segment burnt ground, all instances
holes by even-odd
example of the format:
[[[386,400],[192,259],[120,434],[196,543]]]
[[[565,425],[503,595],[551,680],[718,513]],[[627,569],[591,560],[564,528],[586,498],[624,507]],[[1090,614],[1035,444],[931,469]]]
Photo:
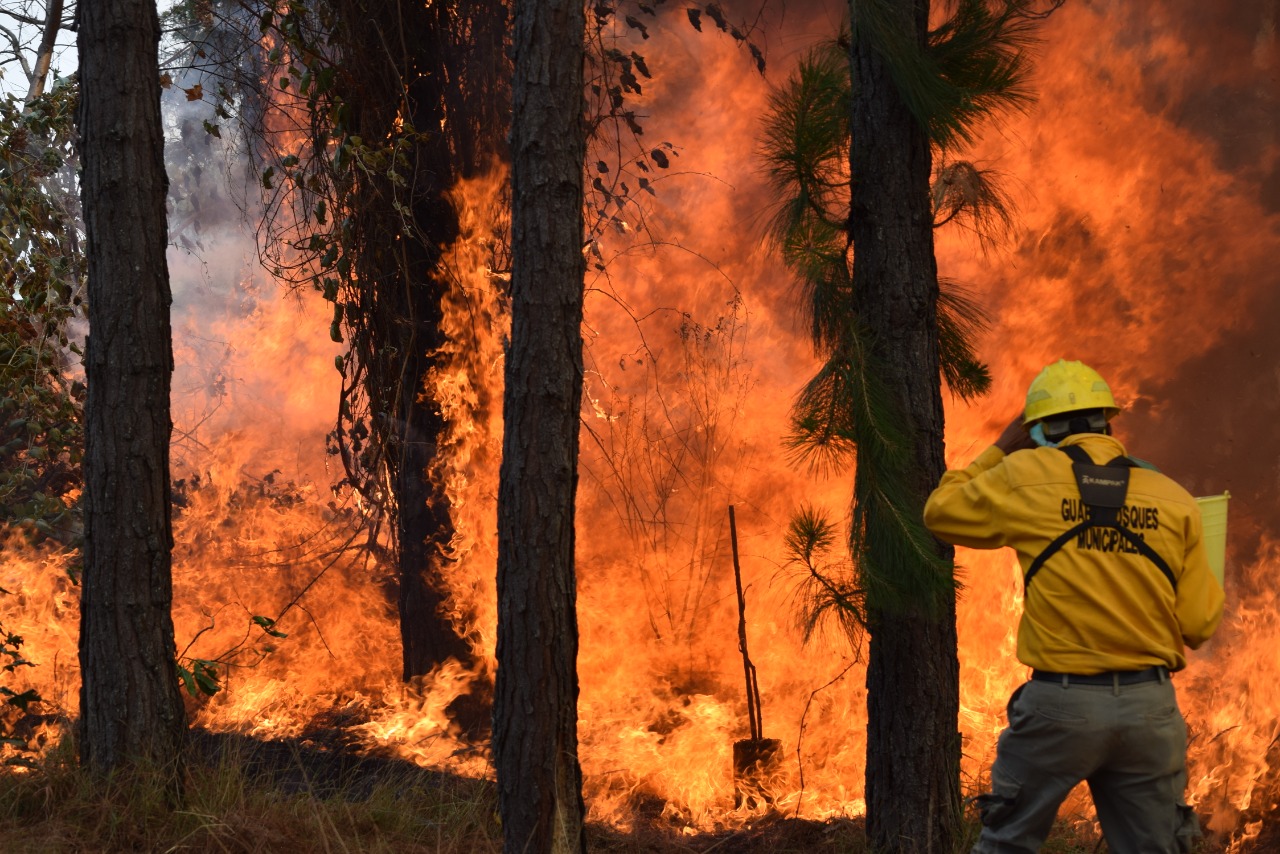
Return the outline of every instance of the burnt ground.
[[[238,763],[249,778],[289,794],[307,793],[317,797],[363,798],[387,781],[419,788],[467,792],[472,797],[491,799],[496,813],[496,794],[492,783],[420,767],[398,758],[363,755],[346,744],[319,746],[314,738],[262,741],[242,736],[195,729],[191,730],[189,764],[213,766],[229,759]],[[600,824],[587,827],[589,851],[613,854],[756,854],[806,854],[825,851],[852,854],[865,851],[862,819],[821,821],[792,818],[777,813],[765,814],[747,827],[691,835],[662,817],[662,803],[637,803],[635,821],[627,833]],[[1259,837],[1240,849],[1240,854],[1269,854],[1280,850],[1280,804],[1275,797],[1246,815],[1247,822],[1259,822]],[[1045,850],[1071,854],[1105,853],[1106,847],[1089,840],[1073,839],[1053,836]],[[1228,849],[1231,839],[1209,833],[1197,854],[1222,854]]]

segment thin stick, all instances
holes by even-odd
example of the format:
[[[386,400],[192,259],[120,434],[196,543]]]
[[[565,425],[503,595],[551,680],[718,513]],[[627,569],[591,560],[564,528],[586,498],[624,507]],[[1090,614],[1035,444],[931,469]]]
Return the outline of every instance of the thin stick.
[[[803,737],[805,730],[805,721],[813,699],[821,692],[843,678],[856,662],[850,662],[837,676],[821,687],[812,692],[807,700],[800,719],[799,734],[797,740],[797,759],[799,771],[800,785],[794,816],[798,818],[805,790],[802,748]]]
[[[739,648],[743,656],[748,711],[751,737],[752,741],[759,741],[763,738],[762,721],[759,694],[755,668],[749,658],[747,642],[745,609],[746,605],[742,583],[737,540],[734,506],[729,505],[729,516],[731,543],[739,612],[738,634]]]

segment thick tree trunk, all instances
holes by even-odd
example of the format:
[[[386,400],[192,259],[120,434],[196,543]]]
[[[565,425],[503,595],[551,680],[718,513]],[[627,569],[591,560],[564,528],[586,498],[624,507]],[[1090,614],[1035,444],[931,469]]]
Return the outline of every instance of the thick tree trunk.
[[[574,509],[577,475],[579,416],[583,377],[581,328],[584,284],[582,172],[585,148],[583,81],[584,5],[578,0],[521,0],[515,5],[512,152],[512,334],[506,361],[503,456],[499,485],[497,670],[493,744],[505,852],[535,854],[546,852],[585,852],[581,774],[577,754],[576,702],[578,697]]]
[[[905,474],[920,508],[945,469],[942,442],[943,418],[936,328],[937,274],[933,246],[930,194],[931,150],[926,130],[912,116],[890,76],[883,54],[870,44],[865,27],[850,45],[853,81],[851,172],[854,176],[850,228],[854,249],[854,299],[858,316],[872,333],[875,362],[887,370],[886,385],[909,422],[915,448]],[[869,844],[876,850],[907,852],[950,852],[959,827],[958,665],[953,595],[938,612],[922,607],[915,613],[870,612],[866,787]],[[929,0],[896,0],[891,6],[901,32],[923,44],[927,28]],[[867,516],[867,537],[874,538],[878,527],[894,522]],[[862,0],[852,0],[855,22]]]
[[[408,189],[398,189],[383,177],[371,176],[353,210],[368,248],[357,260],[361,279],[373,286],[367,311],[375,356],[367,372],[366,391],[376,410],[393,416],[374,428],[384,431],[390,454],[387,464],[396,505],[403,679],[423,675],[451,657],[470,665],[474,653],[450,614],[448,582],[455,529],[448,495],[435,472],[439,443],[448,426],[423,379],[441,358],[443,301],[449,287],[440,268],[441,252],[458,238],[457,215],[445,194],[462,178],[482,172],[502,145],[506,96],[500,74],[507,7],[495,0],[469,4],[463,16],[449,3],[401,4],[370,0],[357,0],[345,6],[346,40],[357,54],[377,59],[353,79],[349,100],[357,106],[357,133],[367,139],[385,139],[406,119],[418,129],[443,129],[423,136],[406,154],[410,160]],[[404,214],[391,203],[407,194],[412,229],[406,235]]]
[[[423,383],[445,338],[440,326],[445,285],[439,274],[441,248],[455,241],[458,231],[456,215],[443,194],[455,183],[457,171],[446,134],[434,133],[405,152],[411,160],[408,198],[384,176],[370,175],[353,210],[367,247],[356,260],[361,278],[369,285],[372,302],[367,307],[374,354],[366,376],[368,393],[375,410],[393,416],[379,426],[387,432],[388,470],[396,508],[403,679],[425,674],[450,657],[470,662],[471,649],[445,613],[448,588],[442,577],[448,566],[454,528],[444,485],[431,479],[430,470],[447,424]],[[351,7],[349,24],[358,53],[378,59],[374,73],[352,78],[358,88],[348,96],[357,107],[356,132],[368,139],[383,139],[394,133],[396,123],[408,119],[415,127],[438,128],[445,124],[448,51],[439,48],[451,40],[439,3],[408,6],[361,0]],[[395,199],[407,204],[412,229],[406,234],[404,214],[393,206]]]
[[[79,5],[80,135],[83,205],[87,236],[89,316],[84,510],[86,530],[81,602],[79,747],[82,763],[99,772],[146,761],[176,768],[186,723],[176,670],[172,614],[169,448],[171,426],[169,393],[173,367],[169,311],[171,300],[166,258],[166,193],[158,63],[159,28],[156,5],[148,0],[103,0]]]
[[[448,586],[444,576],[452,562],[449,545],[455,530],[449,512],[449,501],[442,484],[432,481],[428,470],[435,459],[440,417],[421,403],[416,404],[403,400],[400,417],[403,432],[398,437],[400,452],[393,484],[397,502],[399,554],[399,610],[402,647],[402,678],[407,681],[427,673],[448,659],[455,658],[469,666],[473,659],[472,649],[447,614]]]

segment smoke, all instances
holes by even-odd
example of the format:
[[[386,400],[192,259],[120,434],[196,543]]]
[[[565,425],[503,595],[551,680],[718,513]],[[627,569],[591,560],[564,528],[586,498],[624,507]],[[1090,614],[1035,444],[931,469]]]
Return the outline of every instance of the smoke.
[[[245,151],[246,140],[233,123],[219,118],[211,101],[189,95],[201,77],[175,80],[165,91],[164,110],[167,125],[166,162],[171,184],[169,210],[171,244],[168,259],[173,298],[172,319],[176,368],[173,383],[175,477],[208,475],[210,465],[228,480],[228,489],[242,476],[259,478],[274,471],[283,479],[306,482],[324,491],[336,478],[324,453],[324,436],[336,420],[339,382],[333,359],[342,349],[328,339],[326,307],[315,293],[289,290],[266,269],[259,253],[259,225],[264,215],[259,184]]]
[[[1257,548],[1257,531],[1277,521],[1269,494],[1277,478],[1274,438],[1277,291],[1280,275],[1272,261],[1280,232],[1277,210],[1277,3],[1242,0],[1208,9],[1201,4],[1175,1],[1136,8],[1114,3],[1068,4],[1049,21],[1038,69],[1040,99],[1033,111],[984,144],[981,154],[1022,184],[1021,237],[1007,251],[983,264],[961,261],[984,290],[994,324],[984,352],[998,372],[1011,372],[1004,415],[1017,410],[1016,392],[1039,366],[1060,357],[1084,359],[1105,373],[1127,405],[1116,426],[1135,455],[1151,460],[1198,495],[1232,491],[1232,555],[1249,563]],[[944,270],[956,250],[944,245],[940,253]]]

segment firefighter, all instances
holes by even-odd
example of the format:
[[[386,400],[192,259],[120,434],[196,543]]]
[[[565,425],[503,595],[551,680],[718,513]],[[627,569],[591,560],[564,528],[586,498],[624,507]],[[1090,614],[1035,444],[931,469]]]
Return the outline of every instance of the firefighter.
[[[983,827],[973,852],[1038,852],[1066,795],[1082,780],[1087,781],[1109,849],[1116,854],[1188,852],[1199,833],[1198,820],[1185,802],[1187,733],[1170,676],[1186,666],[1186,648],[1199,648],[1214,633],[1222,616],[1224,593],[1207,560],[1198,505],[1182,487],[1149,466],[1129,459],[1109,425],[1118,410],[1107,382],[1083,363],[1061,360],[1045,368],[1029,386],[1024,411],[966,468],[946,472],[926,503],[923,520],[936,537],[951,544],[981,549],[1014,548],[1023,574],[1024,600],[1017,638],[1017,658],[1033,671],[1007,702],[1008,725],[999,738],[988,792],[977,797]]]

